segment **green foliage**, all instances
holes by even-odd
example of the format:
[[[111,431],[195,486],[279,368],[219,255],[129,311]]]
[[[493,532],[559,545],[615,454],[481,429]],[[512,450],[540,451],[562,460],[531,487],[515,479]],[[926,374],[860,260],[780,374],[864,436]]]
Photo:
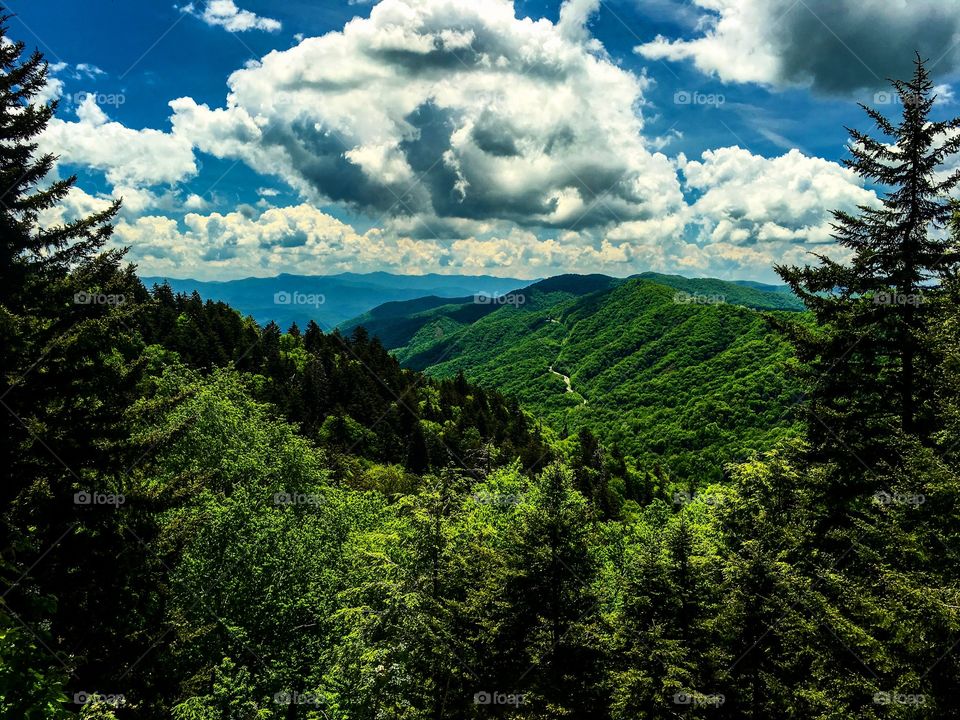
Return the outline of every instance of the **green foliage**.
[[[66,678],[62,668],[57,666],[47,655],[44,640],[32,635],[32,631],[9,614],[4,606],[0,611],[0,713],[4,717],[13,717],[34,720],[68,718],[72,716],[62,707],[68,699],[64,691]]]
[[[431,376],[450,377],[460,371],[483,386],[499,388],[520,398],[557,428],[594,430],[607,445],[616,445],[642,469],[652,470],[656,464],[679,481],[720,479],[723,463],[746,459],[751,451],[768,449],[796,432],[794,413],[799,386],[785,371],[791,357],[790,347],[770,330],[763,315],[742,305],[770,310],[797,305],[791,296],[730,283],[646,274],[651,278],[579,286],[564,278],[541,282],[523,290],[524,304],[489,306],[483,317],[465,326],[448,319],[456,305],[427,310],[431,318],[396,355],[408,366],[425,369]],[[569,376],[572,392],[568,391],[561,374]]]

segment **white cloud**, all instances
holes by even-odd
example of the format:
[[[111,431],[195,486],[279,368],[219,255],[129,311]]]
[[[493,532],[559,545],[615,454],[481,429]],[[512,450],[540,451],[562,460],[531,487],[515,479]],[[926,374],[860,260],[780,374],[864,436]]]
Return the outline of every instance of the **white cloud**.
[[[699,161],[687,161],[681,156],[679,164],[685,179],[685,187],[700,194],[690,209],[693,222],[703,226],[705,240],[740,245],[791,243],[821,244],[831,242],[830,210],[839,209],[856,213],[858,205],[871,205],[877,200],[874,192],[864,189],[862,180],[852,171],[830,161],[806,156],[796,150],[772,159],[756,156],[738,146],[705,151]]]
[[[772,266],[777,263],[802,264],[810,262],[809,252],[814,248],[844,261],[846,255],[831,238],[832,210],[843,210],[856,214],[860,205],[873,206],[879,203],[875,193],[863,187],[862,179],[841,165],[792,150],[779,157],[763,158],[737,146],[705,151],[698,161],[689,161],[681,155],[678,159],[678,166],[684,178],[684,188],[696,198],[687,209],[685,241],[669,251],[679,261],[678,270],[708,272],[728,277],[750,277],[773,280]]]
[[[703,12],[697,35],[690,39],[671,39],[660,36],[635,48],[648,59],[691,60],[701,72],[718,75],[723,81],[761,83],[777,87],[806,86],[825,93],[846,93],[857,89],[884,87],[888,77],[909,77],[915,50],[936,62],[936,71],[947,74],[960,68],[960,17],[955,0],[860,0],[851,3],[828,0],[692,0]]]
[[[116,225],[115,242],[131,246],[130,260],[139,264],[144,273],[177,275],[192,273],[200,277],[239,277],[249,275],[267,276],[283,272],[317,273],[323,274],[350,269],[414,268],[436,264],[444,249],[437,243],[400,238],[386,239],[378,228],[361,235],[350,226],[308,204],[268,209],[259,214],[239,211],[207,214],[187,213],[181,222],[161,216],[147,216]]]
[[[73,197],[75,211],[123,195],[126,207],[117,229],[118,243],[133,245],[131,256],[147,273],[212,277],[387,269],[399,272],[479,272],[524,277],[571,271],[624,275],[645,270],[771,279],[774,262],[802,262],[810,246],[830,247],[830,210],[876,202],[855,175],[837,164],[791,151],[778,158],[764,159],[738,147],[709,150],[696,160],[670,159],[656,151],[663,139],[645,137],[641,110],[649,80],[616,67],[584,29],[596,0],[573,0],[563,6],[559,24],[517,18],[508,0],[382,0],[367,19],[353,19],[344,29],[269,55],[230,76],[226,107],[212,109],[187,97],[170,101],[172,130],[131,129],[111,120],[89,96],[78,106],[76,122],[54,120],[42,139],[42,148],[60,155],[62,161],[102,170],[113,189],[107,194]],[[237,159],[299,193],[305,204],[272,208],[277,189],[264,182],[258,202],[224,213],[196,194],[181,195],[176,185],[197,173],[196,149],[220,158]],[[323,202],[362,213],[365,233],[315,207]]]
[[[191,177],[197,171],[190,139],[152,129],[135,130],[110,120],[91,94],[87,94],[76,109],[77,121],[73,122],[53,118],[39,140],[40,150],[58,155],[60,162],[81,165],[103,171],[108,182],[114,186],[141,187],[146,185],[171,184]]]
[[[64,85],[63,81],[49,74],[46,83],[33,97],[33,103],[37,105],[47,104],[62,97],[64,89]]]
[[[563,37],[576,41],[583,41],[590,38],[587,28],[587,24],[591,16],[599,10],[600,0],[566,0],[561,6],[559,19],[557,27]]]
[[[183,206],[186,210],[195,211],[201,211],[206,209],[209,204],[204,198],[197,194],[193,193],[188,195],[184,201]]]
[[[938,103],[945,105],[953,104],[955,101],[955,95],[952,86],[948,84],[938,84],[933,89],[933,93],[936,97]]]
[[[341,31],[306,39],[290,50],[274,52],[230,77],[226,108],[212,109],[184,97],[172,102],[175,133],[192,139],[200,150],[224,158],[241,158],[259,172],[280,177],[307,198],[345,203],[377,215],[428,215],[451,218],[510,219],[522,225],[595,226],[615,219],[634,220],[670,212],[683,202],[674,171],[666,157],[654,151],[643,138],[643,119],[637,112],[649,81],[614,65],[594,41],[588,41],[582,26],[596,2],[575,0],[564,6],[559,27],[546,20],[518,19],[509,0],[382,0],[367,18],[354,19]]]
[[[48,75],[46,84],[33,98],[34,104],[45,104],[63,97],[65,84],[58,75],[64,75],[75,80],[94,80],[107,74],[102,69],[95,65],[87,63],[80,63],[71,67],[68,63],[62,62],[48,63]]]
[[[48,228],[69,222],[96,212],[100,212],[108,208],[112,199],[90,195],[80,188],[74,186],[69,190],[64,198],[54,206],[40,211],[38,218],[38,223],[40,227]]]
[[[209,0],[203,4],[203,9],[199,10],[193,2],[179,8],[183,12],[190,14],[202,20],[210,26],[220,26],[231,32],[242,32],[250,30],[261,30],[271,32],[275,32],[281,29],[282,25],[278,20],[260,16],[250,11],[239,8],[233,0]]]
[[[73,75],[75,79],[96,79],[97,77],[106,75],[106,72],[97,66],[89,63],[80,63],[74,66],[74,73]]]
[[[307,203],[295,206],[205,214],[189,213],[180,221],[156,214],[118,222],[114,238],[115,245],[132,247],[128,257],[145,274],[215,278],[275,275],[282,272],[327,274],[342,271],[387,270],[397,272],[483,273],[504,276],[532,277],[576,270],[626,274],[651,266],[630,242],[565,231],[545,240],[520,227],[504,228],[480,237],[467,237],[446,242],[433,239],[419,239],[378,228],[363,233]],[[97,198],[77,197],[76,208],[86,211]]]
[[[841,258],[830,237],[831,209],[855,211],[858,205],[872,205],[878,200],[853,173],[835,163],[806,156],[794,150],[769,160],[737,147],[706,151],[699,160],[677,159],[686,190],[697,199],[674,212],[652,218],[615,223],[609,227],[536,233],[508,222],[434,218],[395,218],[363,234],[309,204],[287,207],[185,216],[182,227],[161,217],[141,218],[118,226],[117,239],[133,246],[132,257],[147,273],[215,277],[276,274],[281,272],[324,273],[346,270],[365,271],[486,273],[503,276],[534,277],[573,271],[622,275],[651,270],[697,275],[774,280],[773,264],[809,262],[808,250],[815,247]]]

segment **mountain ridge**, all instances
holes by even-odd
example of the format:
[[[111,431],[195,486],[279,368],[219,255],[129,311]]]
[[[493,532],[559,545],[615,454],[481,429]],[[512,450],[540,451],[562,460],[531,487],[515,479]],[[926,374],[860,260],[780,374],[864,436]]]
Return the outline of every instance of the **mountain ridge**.
[[[285,329],[295,322],[302,326],[313,320],[327,330],[386,302],[411,299],[431,295],[456,297],[474,293],[499,293],[511,290],[530,281],[481,275],[398,275],[380,271],[372,273],[341,273],[333,275],[297,275],[285,273],[269,277],[251,277],[242,279],[203,281],[162,276],[140,276],[145,286],[167,282],[175,292],[190,294],[196,290],[205,300],[223,301],[263,325],[273,321]]]
[[[765,314],[793,313],[799,302],[781,293],[714,279],[691,279],[650,273],[628,278],[568,275],[549,278],[516,291],[512,301],[495,304],[470,298],[399,302],[367,313],[367,324],[352,321],[341,328],[346,333],[361,325],[393,352],[403,366],[439,378],[450,378],[462,371],[468,380],[512,394],[556,429],[572,432],[592,427],[605,443],[616,445],[648,467],[662,466],[672,475],[684,478],[704,474],[716,480],[725,463],[745,459],[751,452],[766,450],[790,433],[795,421],[790,410],[798,390],[784,369],[791,355],[786,344],[768,325]]]

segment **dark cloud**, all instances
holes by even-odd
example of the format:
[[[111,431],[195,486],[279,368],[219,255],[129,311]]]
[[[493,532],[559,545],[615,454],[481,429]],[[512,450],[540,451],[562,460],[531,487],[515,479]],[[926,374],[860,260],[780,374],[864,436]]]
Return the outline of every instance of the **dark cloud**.
[[[642,102],[646,80],[615,65],[569,22],[561,28],[544,20],[517,19],[514,5],[506,0],[489,0],[482,4],[382,0],[367,19],[352,20],[341,32],[307,40],[290,50],[268,54],[258,63],[231,75],[228,107],[214,111],[187,98],[174,102],[174,126],[200,149],[222,157],[242,157],[257,171],[278,176],[311,200],[337,202],[368,214],[397,218],[449,219],[470,222],[514,222],[525,227],[581,228],[674,211],[683,202],[675,170],[665,157],[650,152],[642,137],[643,121],[633,110]]]
[[[671,39],[660,37],[635,49],[649,59],[692,60],[699,69],[731,82],[756,82],[780,87],[805,86],[820,94],[849,94],[855,90],[885,88],[888,78],[905,78],[912,74],[915,51],[930,61],[934,74],[949,75],[960,69],[960,4],[955,0],[919,0],[896,2],[892,0],[728,0],[695,0],[705,11],[699,35],[689,39]]]
[[[957,43],[960,38],[960,4],[953,0],[946,3],[904,3],[916,14],[909,19],[886,11],[882,6],[869,7],[869,3],[845,3],[834,0],[806,0],[786,10],[782,20],[772,30],[779,57],[779,77],[784,83],[807,85],[822,93],[843,94],[859,89],[885,86],[888,78],[907,78],[912,75],[915,52],[919,52],[924,58],[937,61],[932,67],[935,73],[957,70],[960,53]],[[896,3],[884,2],[889,7]]]

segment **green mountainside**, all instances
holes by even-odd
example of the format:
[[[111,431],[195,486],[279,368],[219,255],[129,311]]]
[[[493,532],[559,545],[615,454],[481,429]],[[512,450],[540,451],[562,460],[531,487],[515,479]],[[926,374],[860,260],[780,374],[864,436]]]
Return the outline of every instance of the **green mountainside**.
[[[144,275],[141,279],[146,286],[169,284],[174,292],[189,295],[196,292],[205,299],[224,302],[263,325],[273,322],[284,328],[295,322],[302,326],[313,320],[322,328],[327,330],[376,306],[400,300],[413,300],[426,296],[454,298],[477,292],[493,293],[506,292],[526,282],[518,279],[483,276],[425,274],[421,275],[400,275],[385,272],[341,273],[334,275],[296,275],[284,273],[273,277],[252,277],[221,281],[205,281]]]
[[[645,272],[632,277],[648,280],[694,295],[721,296],[726,303],[762,310],[789,310],[800,311],[804,309],[802,302],[784,285],[772,285],[751,281],[728,281],[712,278],[698,278],[692,279],[677,275],[669,275],[651,272]]]
[[[724,463],[745,458],[751,451],[767,449],[791,432],[799,391],[785,370],[790,354],[786,344],[772,333],[761,311],[779,313],[797,308],[797,299],[775,287],[647,273],[627,280],[596,276],[558,276],[488,302],[474,298],[389,303],[346,325],[347,330],[362,324],[406,366],[445,379],[463,371],[469,380],[514,395],[564,434],[586,426],[649,469],[660,467],[679,479],[718,479]]]

